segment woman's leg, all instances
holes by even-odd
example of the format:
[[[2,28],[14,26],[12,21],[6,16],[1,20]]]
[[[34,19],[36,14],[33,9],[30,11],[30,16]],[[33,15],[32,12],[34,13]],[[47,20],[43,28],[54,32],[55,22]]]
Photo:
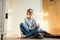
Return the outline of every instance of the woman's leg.
[[[39,26],[37,29],[33,30],[27,34],[26,33],[26,37],[28,37],[34,35],[36,33],[40,32],[41,30],[41,28]]]
[[[26,35],[25,33],[26,37],[29,37],[33,35],[37,32],[37,28],[36,30],[32,30],[30,33],[28,26],[26,24],[22,23],[20,25],[20,29],[26,33]]]
[[[24,33],[25,31],[25,33],[29,33],[29,31],[28,26],[23,23],[21,23],[20,26],[21,31]]]
[[[36,32],[37,34],[37,28],[36,30],[33,30],[25,35],[27,36],[25,37],[29,37],[35,34]]]
[[[36,29],[31,31],[30,33],[28,26],[23,23],[21,23],[20,26],[22,30],[26,33],[26,37],[29,37],[35,34],[35,33],[39,32],[39,28]]]

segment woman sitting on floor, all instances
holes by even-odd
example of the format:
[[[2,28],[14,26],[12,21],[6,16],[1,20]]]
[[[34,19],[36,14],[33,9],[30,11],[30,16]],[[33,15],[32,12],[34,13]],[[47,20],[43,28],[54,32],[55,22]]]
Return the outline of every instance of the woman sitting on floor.
[[[27,12],[27,14],[25,15],[27,15],[25,19],[25,23],[21,23],[20,26],[21,31],[22,31],[25,36],[22,37],[30,37],[34,35],[35,34],[40,32],[40,28],[36,23],[35,19],[32,18],[33,12],[33,10],[32,9],[28,9]],[[41,38],[43,38],[43,37],[40,33]]]

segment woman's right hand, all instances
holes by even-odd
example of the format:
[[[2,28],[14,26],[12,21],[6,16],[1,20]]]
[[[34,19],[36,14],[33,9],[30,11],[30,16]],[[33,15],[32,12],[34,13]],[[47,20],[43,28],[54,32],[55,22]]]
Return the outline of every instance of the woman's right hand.
[[[34,30],[38,28],[38,26],[36,25],[34,25]]]

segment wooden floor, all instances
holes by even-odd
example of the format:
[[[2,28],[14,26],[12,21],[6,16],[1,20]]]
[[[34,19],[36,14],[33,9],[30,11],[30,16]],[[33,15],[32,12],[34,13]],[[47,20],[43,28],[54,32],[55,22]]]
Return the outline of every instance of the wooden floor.
[[[26,39],[14,38],[4,38],[4,40],[60,40],[60,39],[50,38],[38,39]]]

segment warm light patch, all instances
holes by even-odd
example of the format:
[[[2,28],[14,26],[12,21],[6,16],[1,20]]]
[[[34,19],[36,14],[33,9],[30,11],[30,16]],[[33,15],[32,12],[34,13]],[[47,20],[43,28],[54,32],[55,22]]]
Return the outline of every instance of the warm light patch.
[[[43,18],[48,16],[48,13],[47,12],[43,13],[45,12],[41,12],[36,14],[37,15],[36,19],[37,17],[37,23],[39,23],[41,28],[44,30],[48,31],[49,27],[48,29],[49,24],[47,18],[46,20]]]

